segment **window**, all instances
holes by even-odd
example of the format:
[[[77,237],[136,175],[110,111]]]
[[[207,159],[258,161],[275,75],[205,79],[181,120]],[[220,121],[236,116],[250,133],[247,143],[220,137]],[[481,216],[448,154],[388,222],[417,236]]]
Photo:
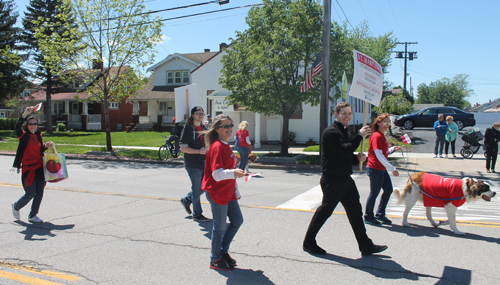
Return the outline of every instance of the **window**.
[[[456,113],[451,109],[449,108],[438,108],[437,111],[438,109],[437,113],[440,114],[452,114]]]
[[[167,84],[189,84],[189,71],[168,71],[167,74]]]
[[[160,113],[165,113],[167,110],[167,102],[159,102],[159,109]]]
[[[303,113],[302,107],[302,103],[299,105],[297,105],[295,111],[293,113],[290,117],[290,119],[302,119],[302,111]]]
[[[423,115],[431,115],[436,114],[436,109],[429,109],[425,111],[424,110]]]
[[[108,105],[109,108],[112,109],[118,109],[119,103],[117,102],[109,102]]]

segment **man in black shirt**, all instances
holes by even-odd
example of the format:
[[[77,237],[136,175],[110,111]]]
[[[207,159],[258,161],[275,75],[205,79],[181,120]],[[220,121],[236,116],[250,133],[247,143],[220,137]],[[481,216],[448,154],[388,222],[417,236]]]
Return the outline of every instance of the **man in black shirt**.
[[[357,155],[353,154],[362,140],[371,132],[369,126],[365,126],[359,131],[359,135],[353,139],[348,130],[348,125],[352,118],[352,110],[350,104],[346,102],[340,102],[335,109],[335,122],[323,131],[321,144],[322,174],[320,182],[323,194],[322,204],[318,208],[313,216],[307,231],[303,244],[303,250],[312,254],[316,254],[323,255],[327,252],[316,244],[316,236],[320,229],[333,212],[338,203],[342,203],[358,243],[359,249],[363,255],[368,255],[381,252],[388,248],[384,245],[375,245],[367,235],[363,220],[363,216],[359,193],[354,181],[351,177],[353,165],[366,160],[366,155],[360,153]]]

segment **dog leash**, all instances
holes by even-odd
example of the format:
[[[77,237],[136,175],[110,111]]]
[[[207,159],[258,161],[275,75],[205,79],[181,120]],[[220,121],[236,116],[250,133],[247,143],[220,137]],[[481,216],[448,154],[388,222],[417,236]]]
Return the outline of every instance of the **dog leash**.
[[[403,160],[405,164],[406,170],[410,180],[415,187],[422,193],[431,198],[444,201],[448,201],[461,200],[466,198],[465,196],[454,198],[438,198],[431,195],[425,192],[421,189],[418,186],[411,178],[405,158],[404,153],[402,150],[402,149],[399,150],[401,151],[403,158]]]

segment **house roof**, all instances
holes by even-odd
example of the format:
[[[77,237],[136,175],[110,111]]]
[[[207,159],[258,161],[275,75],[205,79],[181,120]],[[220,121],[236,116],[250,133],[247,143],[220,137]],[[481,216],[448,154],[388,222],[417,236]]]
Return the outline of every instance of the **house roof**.
[[[500,106],[500,98],[498,98],[496,99],[491,101],[477,106],[471,108],[466,111],[471,112],[486,112],[487,110],[494,109],[492,110],[499,108]],[[491,112],[493,111],[488,111]]]
[[[187,61],[192,63],[195,65],[199,65],[205,62],[211,58],[216,54],[219,52],[204,52],[202,53],[190,53],[182,54],[176,53],[169,55],[163,60],[154,65],[147,69],[147,72],[152,71],[153,71],[158,67],[171,60],[174,58],[180,58]]]
[[[51,95],[51,100],[54,101],[66,101],[70,100],[77,101],[77,99],[74,99],[74,96],[77,95],[79,99],[83,99],[87,97],[87,94],[83,92],[63,92],[61,93],[56,93]],[[46,100],[46,94],[45,90],[41,90],[32,94],[31,96],[34,97],[34,101],[40,101],[45,102]],[[25,96],[25,100],[29,100],[32,98],[26,97]]]
[[[129,101],[143,101],[156,100],[175,99],[175,95],[174,88],[179,87],[180,86],[154,86],[154,73],[149,78],[144,88],[139,92],[140,94],[134,97],[129,98]]]

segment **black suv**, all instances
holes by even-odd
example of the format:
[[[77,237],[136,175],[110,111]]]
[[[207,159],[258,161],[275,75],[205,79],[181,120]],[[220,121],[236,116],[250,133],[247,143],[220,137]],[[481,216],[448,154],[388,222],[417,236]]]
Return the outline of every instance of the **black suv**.
[[[474,118],[474,114],[462,111],[454,107],[429,107],[413,113],[400,116],[398,116],[395,122],[395,126],[403,127],[406,129],[412,129],[415,127],[433,127],[434,122],[438,120],[438,115],[443,114],[445,118],[450,115],[452,116],[454,121],[461,131],[464,127],[473,126],[477,123]]]

